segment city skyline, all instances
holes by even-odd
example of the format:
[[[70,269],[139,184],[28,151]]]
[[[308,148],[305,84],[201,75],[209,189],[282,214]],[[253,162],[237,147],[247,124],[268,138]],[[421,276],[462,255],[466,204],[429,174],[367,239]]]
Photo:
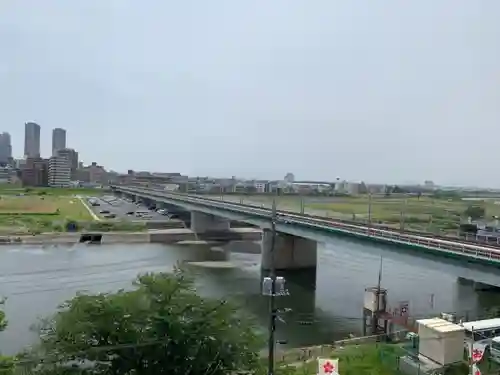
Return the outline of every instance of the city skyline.
[[[43,152],[42,147],[42,140],[44,132],[44,127],[37,123],[32,121],[26,121],[24,124],[24,130],[23,137],[24,141],[22,153],[15,151],[13,151],[21,146],[21,139],[17,143],[8,131],[0,131],[0,160],[4,158],[23,159],[27,156],[32,157],[50,158],[52,156],[56,156],[58,151],[69,148],[67,144],[67,131],[63,128],[50,128],[51,140],[51,147],[50,152]]]
[[[3,59],[1,99],[5,109],[0,115],[1,128],[12,135],[14,155],[20,156],[21,124],[30,118],[42,125],[41,154],[51,155],[50,127],[64,127],[68,132],[68,143],[85,157],[117,170],[179,171],[183,174],[275,178],[290,170],[305,180],[335,179],[402,182],[431,180],[448,185],[500,186],[500,176],[484,171],[496,158],[496,139],[500,136],[499,48],[495,38],[500,32],[496,15],[500,13],[500,2],[473,2],[465,0],[422,1],[406,3],[317,1],[313,4],[299,0],[201,3],[194,6],[189,2],[77,1],[12,2],[1,14]],[[157,36],[164,38],[159,45]]]

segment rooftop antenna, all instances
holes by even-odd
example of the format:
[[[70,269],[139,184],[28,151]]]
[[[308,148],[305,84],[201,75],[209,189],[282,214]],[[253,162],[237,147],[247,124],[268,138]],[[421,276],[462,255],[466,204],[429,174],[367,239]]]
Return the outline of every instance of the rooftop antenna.
[[[378,276],[378,280],[377,287],[378,295],[380,294],[381,288],[382,275],[383,263],[383,258],[381,255],[380,260],[380,262]]]

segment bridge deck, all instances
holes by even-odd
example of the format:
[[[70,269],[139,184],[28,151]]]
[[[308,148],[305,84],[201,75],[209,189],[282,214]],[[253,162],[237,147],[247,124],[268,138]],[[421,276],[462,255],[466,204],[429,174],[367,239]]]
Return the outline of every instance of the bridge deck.
[[[371,241],[408,247],[449,257],[453,257],[465,261],[470,261],[484,263],[496,267],[500,267],[500,249],[495,247],[469,243],[465,241],[446,240],[439,238],[414,234],[344,222],[336,220],[280,211],[277,231],[318,241],[318,234],[341,235],[347,235]],[[114,186],[115,190],[139,196],[148,199],[156,200],[175,205],[189,211],[196,211],[226,218],[232,220],[244,222],[263,228],[270,228],[271,215],[272,213],[270,209],[237,203],[211,199],[203,197],[172,193],[150,189]]]

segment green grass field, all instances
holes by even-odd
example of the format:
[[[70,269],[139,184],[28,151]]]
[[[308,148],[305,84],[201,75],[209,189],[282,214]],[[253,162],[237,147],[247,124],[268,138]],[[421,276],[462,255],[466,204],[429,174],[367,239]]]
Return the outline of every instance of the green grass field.
[[[67,221],[86,222],[93,221],[93,218],[78,197],[67,195],[12,195],[0,195],[0,233],[5,234],[17,234],[52,231],[61,231]]]
[[[403,221],[405,229],[447,234],[456,233],[460,223],[464,218],[464,212],[470,204],[483,206],[486,212],[485,219],[491,221],[493,216],[500,216],[500,204],[494,199],[488,199],[476,201],[470,201],[458,199],[442,199],[427,197],[390,197],[379,196],[371,198],[371,220],[375,223],[380,223],[399,228]],[[369,218],[369,198],[365,195],[349,197],[314,197],[254,195],[250,196],[223,196],[224,200],[271,207],[274,198],[278,209],[301,212],[301,200],[303,200],[304,213],[340,219],[367,222]]]
[[[309,375],[318,373],[318,365],[316,357],[332,359],[338,359],[338,373],[342,375],[401,375],[406,374],[400,370],[400,357],[405,356],[415,357],[416,353],[415,349],[408,347],[408,343],[391,344],[379,343],[374,343],[370,344],[350,345],[339,348],[328,348],[326,345],[321,347],[320,353],[313,353],[310,360],[298,359],[293,358],[293,351],[291,351],[285,360],[277,363],[276,375]],[[441,373],[445,375],[468,375],[471,373],[468,361],[464,356],[464,361],[447,366]],[[486,357],[479,363],[479,367],[483,375],[491,375],[498,374],[499,369],[499,365],[490,358]],[[420,373],[425,374],[424,369],[422,368]],[[266,373],[264,368],[262,374]]]
[[[38,187],[22,187],[10,184],[0,184],[0,195],[15,195],[19,194],[30,195],[44,195],[61,196],[84,195],[94,195],[98,196],[106,193],[105,189],[89,188],[60,188]]]

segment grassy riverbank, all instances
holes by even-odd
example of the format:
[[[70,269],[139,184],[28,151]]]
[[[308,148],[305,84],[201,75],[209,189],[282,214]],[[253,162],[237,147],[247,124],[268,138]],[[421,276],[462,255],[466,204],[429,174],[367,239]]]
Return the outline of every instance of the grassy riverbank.
[[[91,195],[96,196],[105,194],[107,192],[103,189],[95,188],[82,188],[78,187],[72,188],[61,188],[39,187],[24,187],[8,184],[0,184],[0,195],[16,195],[20,194],[27,195],[43,195],[62,196],[85,195]]]
[[[343,347],[343,348],[330,349],[326,346],[322,348],[321,358],[339,359],[339,373],[343,375],[384,375],[399,374],[398,369],[398,358],[406,353],[400,346],[387,344],[363,344],[365,345]],[[318,369],[317,359],[313,358],[308,360],[280,362],[276,364],[277,369],[276,375],[307,375],[316,374]]]
[[[371,221],[398,228],[403,221],[404,229],[443,234],[452,234],[456,235],[461,221],[468,206],[472,204],[482,206],[485,210],[485,218],[489,220],[494,216],[500,216],[500,206],[496,199],[488,199],[473,201],[463,200],[459,198],[441,198],[424,196],[420,197],[390,196],[375,196],[370,200],[367,195],[330,197],[312,196],[294,196],[250,195],[242,196],[228,195],[223,197],[224,201],[241,202],[260,206],[271,207],[273,199],[275,198],[278,209],[299,212],[303,201],[304,213],[314,215],[366,223],[371,213]],[[214,199],[220,199],[220,196],[214,197]]]
[[[301,358],[296,360],[292,358],[288,357],[286,361],[278,361],[276,365],[277,368],[276,375],[309,375],[316,374],[318,369],[317,357],[333,359],[339,359],[339,373],[342,375],[401,375],[405,374],[400,370],[400,357],[407,356],[414,358],[415,352],[406,350],[404,345],[398,344],[375,343],[377,344],[371,344],[351,345],[343,347],[333,348],[326,346],[321,347],[321,353],[315,353],[315,357],[309,356],[311,359],[305,359]],[[471,371],[465,358],[463,362],[456,364],[450,366],[444,370],[443,374],[448,375],[469,375]],[[488,358],[484,358],[479,365],[483,375],[489,375],[498,374],[500,367],[497,363]],[[420,373],[424,373],[422,368]]]
[[[87,209],[77,197],[65,195],[61,196],[51,195],[0,195],[0,233],[20,233],[36,231],[50,231],[63,226],[67,221],[93,221],[92,217]]]
[[[104,193],[103,189],[59,188],[21,188],[2,185],[0,189],[0,235],[12,235],[35,234],[47,232],[63,232],[68,230],[68,224],[72,224],[79,231],[90,231],[94,230],[105,231],[140,231],[145,230],[145,226],[137,223],[113,220],[96,222],[86,206],[78,196],[96,196]]]

